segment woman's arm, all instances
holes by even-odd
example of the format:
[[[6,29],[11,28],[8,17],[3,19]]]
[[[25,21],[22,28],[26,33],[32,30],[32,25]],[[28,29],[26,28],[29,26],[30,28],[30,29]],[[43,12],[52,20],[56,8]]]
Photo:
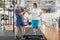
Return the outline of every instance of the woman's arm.
[[[32,13],[29,11],[26,12],[30,15]]]
[[[40,12],[39,16],[37,17],[40,17],[43,13],[44,12]]]
[[[44,12],[40,9],[39,8],[39,13],[38,17],[40,17],[43,13]]]

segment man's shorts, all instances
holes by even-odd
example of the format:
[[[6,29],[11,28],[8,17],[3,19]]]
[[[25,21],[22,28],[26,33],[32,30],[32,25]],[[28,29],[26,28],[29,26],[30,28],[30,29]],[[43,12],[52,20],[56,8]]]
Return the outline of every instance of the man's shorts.
[[[32,20],[32,28],[34,29],[38,29],[39,25],[41,22],[41,20]]]
[[[18,21],[20,20],[16,20],[16,26],[19,27],[24,27],[24,21],[20,21],[22,20]]]

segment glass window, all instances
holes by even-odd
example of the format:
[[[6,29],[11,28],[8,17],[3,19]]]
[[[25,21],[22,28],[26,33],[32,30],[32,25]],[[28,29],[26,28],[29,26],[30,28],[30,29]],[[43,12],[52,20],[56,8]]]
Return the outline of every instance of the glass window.
[[[2,0],[0,0],[0,7],[2,7]]]

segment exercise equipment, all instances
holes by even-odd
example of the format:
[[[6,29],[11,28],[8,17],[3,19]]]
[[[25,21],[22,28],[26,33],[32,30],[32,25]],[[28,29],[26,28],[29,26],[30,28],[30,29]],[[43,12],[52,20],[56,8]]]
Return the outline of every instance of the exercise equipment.
[[[59,16],[58,27],[59,29],[60,27],[60,18]]]
[[[46,39],[42,34],[40,35],[26,35],[22,36],[26,39],[23,40],[46,40]]]

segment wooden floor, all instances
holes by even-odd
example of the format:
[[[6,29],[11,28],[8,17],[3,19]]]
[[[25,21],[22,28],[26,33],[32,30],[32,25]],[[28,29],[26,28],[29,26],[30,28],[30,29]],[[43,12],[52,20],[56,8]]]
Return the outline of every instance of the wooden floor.
[[[50,27],[46,27],[44,28],[42,27],[40,28],[43,33],[47,39],[48,40],[60,40],[60,30],[58,29],[57,29]]]

